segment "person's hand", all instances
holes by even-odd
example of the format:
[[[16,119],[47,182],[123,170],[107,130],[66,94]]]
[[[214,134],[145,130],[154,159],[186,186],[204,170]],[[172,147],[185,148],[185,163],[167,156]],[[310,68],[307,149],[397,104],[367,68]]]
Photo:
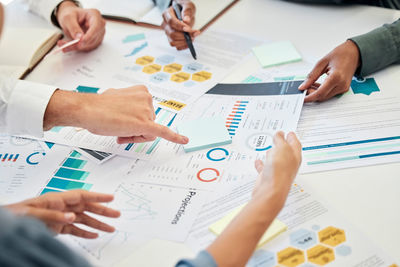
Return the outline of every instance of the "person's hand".
[[[74,51],[72,50],[85,51],[89,51],[98,47],[101,43],[105,34],[105,21],[98,10],[94,9],[85,9],[78,7],[71,1],[66,1],[60,4],[57,14],[57,20],[59,23],[66,36],[71,39],[79,39],[80,41],[76,44],[62,50],[63,52]],[[68,42],[67,40],[60,40],[57,46],[61,46]]]
[[[299,90],[308,90],[308,94],[305,99],[305,102],[325,101],[339,94],[345,93],[349,90],[352,78],[356,70],[360,63],[359,60],[359,50],[356,44],[350,40],[349,40],[337,47],[319,61],[310,73],[304,83],[299,86]],[[316,83],[319,77],[325,73],[328,75],[324,82],[321,84]]]
[[[47,193],[38,197],[14,204],[5,206],[15,214],[34,217],[42,221],[49,228],[58,234],[69,234],[84,238],[97,238],[98,234],[77,227],[76,224],[82,224],[95,229],[107,232],[114,232],[115,228],[96,219],[88,215],[87,212],[96,214],[107,217],[116,218],[120,216],[120,212],[99,204],[112,201],[113,197],[112,195],[90,192],[82,190],[73,190],[68,192],[56,193]]]
[[[0,2],[0,35],[1,35],[4,22],[4,11],[3,6]]]
[[[168,38],[170,45],[177,48],[177,50],[187,49],[188,47],[184,37],[183,32],[188,32],[191,36],[192,40],[200,34],[200,31],[192,29],[195,21],[195,15],[196,9],[194,4],[189,0],[174,0],[182,6],[182,17],[183,21],[180,21],[176,16],[174,10],[172,6],[167,9],[163,14],[163,22],[162,26]]]
[[[46,110],[44,118],[44,129],[47,130],[55,126],[71,126],[84,128],[95,134],[109,136],[118,136],[118,143],[136,143],[152,141],[157,137],[161,137],[175,143],[182,144],[188,143],[188,138],[180,135],[174,132],[167,127],[154,122],[155,118],[155,114],[152,97],[145,86],[140,85],[122,89],[110,89],[100,95],[94,94],[86,94],[57,90],[51,98]]]
[[[279,132],[275,134],[273,141],[274,144],[272,149],[267,152],[265,164],[260,160],[255,161],[255,167],[259,174],[253,193],[254,198],[264,195],[268,192],[276,194],[282,201],[282,205],[286,198],[292,183],[297,174],[301,161],[301,143],[296,137],[295,133],[291,132],[287,135],[286,140],[283,132]]]

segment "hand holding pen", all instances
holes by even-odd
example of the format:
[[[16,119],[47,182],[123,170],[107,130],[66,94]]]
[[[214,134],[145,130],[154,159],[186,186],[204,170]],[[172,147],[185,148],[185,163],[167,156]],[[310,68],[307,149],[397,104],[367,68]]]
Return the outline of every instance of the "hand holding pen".
[[[195,13],[196,9],[194,5],[191,1],[179,0],[178,2],[174,2],[172,6],[166,10],[163,14],[163,19],[164,21],[162,26],[166,33],[170,43],[170,45],[175,47],[179,50],[187,49],[188,47],[184,34],[185,31],[193,41],[201,32],[192,28],[194,24],[195,18]],[[174,4],[179,4],[182,8],[180,13],[182,20],[181,22],[176,15],[173,6]]]

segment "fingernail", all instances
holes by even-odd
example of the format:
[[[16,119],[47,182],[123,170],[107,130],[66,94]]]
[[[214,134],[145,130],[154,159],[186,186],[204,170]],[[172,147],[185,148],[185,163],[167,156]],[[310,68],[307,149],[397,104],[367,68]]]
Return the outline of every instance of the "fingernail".
[[[305,80],[301,85],[300,84],[298,88],[301,89],[303,88],[306,82]]]
[[[75,35],[75,39],[81,39],[82,35],[83,37],[82,33],[78,33]]]
[[[190,28],[188,27],[184,27],[183,30],[184,31],[186,32],[190,31]]]
[[[182,142],[186,144],[186,143],[190,142],[189,141],[188,137],[183,136],[182,138]]]
[[[67,221],[72,222],[75,220],[75,214],[70,212],[66,213],[65,212],[64,216]]]
[[[190,22],[190,17],[189,16],[185,16],[184,19],[186,22]]]

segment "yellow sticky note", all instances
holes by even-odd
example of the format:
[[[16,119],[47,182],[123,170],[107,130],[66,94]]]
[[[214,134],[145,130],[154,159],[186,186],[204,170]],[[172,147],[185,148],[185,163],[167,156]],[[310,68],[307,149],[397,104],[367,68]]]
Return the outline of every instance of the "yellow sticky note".
[[[277,219],[275,219],[271,224],[260,240],[257,246],[257,247],[261,247],[262,246],[266,243],[270,241],[283,232],[287,231],[287,226],[282,222]],[[238,215],[245,205],[242,205],[224,217],[220,220],[211,225],[209,228],[210,231],[217,235],[220,235],[232,220]]]
[[[179,111],[185,107],[186,105],[186,104],[173,100],[165,100],[167,101],[160,102],[159,105],[162,105],[169,108]]]

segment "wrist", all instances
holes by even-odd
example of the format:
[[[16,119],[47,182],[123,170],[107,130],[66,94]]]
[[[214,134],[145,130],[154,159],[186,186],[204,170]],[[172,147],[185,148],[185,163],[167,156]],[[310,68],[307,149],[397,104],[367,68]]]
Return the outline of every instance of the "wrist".
[[[86,105],[92,100],[88,99],[86,100],[83,98],[90,97],[79,93],[72,92],[60,90],[56,90],[50,100],[45,112],[43,126],[45,130],[49,130],[56,126],[72,126],[79,127],[83,124],[82,121],[86,114],[85,109]]]
[[[291,187],[291,183],[289,183],[290,179],[282,176],[274,176],[274,179],[272,179],[267,182],[259,184],[257,189],[253,195],[253,200],[261,205],[271,205],[271,203],[280,211],[284,204]]]
[[[254,195],[249,203],[252,203],[252,205],[260,206],[263,209],[269,209],[270,213],[271,215],[271,213],[275,216],[279,214],[280,211],[283,207],[285,203],[287,197],[288,191],[284,190],[277,190],[272,187],[267,187],[269,188],[259,188],[262,190],[256,191],[258,192]]]
[[[348,48],[354,59],[354,62],[356,62],[357,69],[361,64],[360,55],[360,53],[359,49],[356,43],[350,39],[346,41],[347,45]]]
[[[68,1],[70,0],[61,2],[55,12],[55,14],[58,22],[59,20],[59,19],[64,13],[65,12],[69,12],[68,10],[72,8],[79,8],[79,6],[73,1]]]
[[[65,1],[61,1],[54,9],[51,15],[51,21],[55,26],[60,27],[59,19],[61,11],[66,9],[66,7],[80,7],[80,3],[78,1],[70,0],[63,0]]]

